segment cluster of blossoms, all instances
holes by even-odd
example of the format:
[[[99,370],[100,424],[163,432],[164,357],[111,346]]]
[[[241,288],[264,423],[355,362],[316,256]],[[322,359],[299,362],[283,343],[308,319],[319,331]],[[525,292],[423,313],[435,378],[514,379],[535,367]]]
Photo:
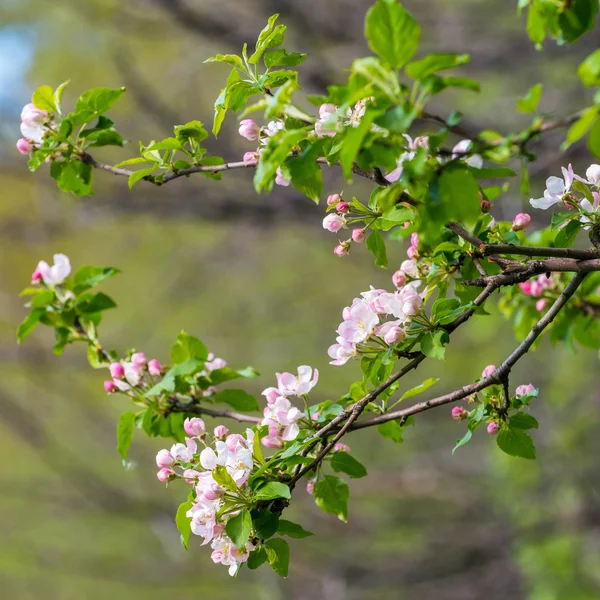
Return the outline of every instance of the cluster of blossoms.
[[[276,373],[277,387],[266,388],[262,393],[266,398],[267,404],[264,410],[264,417],[259,426],[268,426],[268,434],[261,439],[261,443],[268,448],[281,448],[285,442],[294,440],[300,432],[298,421],[304,417],[304,413],[290,403],[289,397],[301,397],[307,400],[307,395],[317,383],[319,374],[317,369],[313,369],[309,366],[304,365],[298,367],[298,374],[287,373]]]
[[[160,376],[162,372],[162,367],[159,361],[155,359],[148,361],[145,354],[141,352],[132,353],[130,360],[117,361],[113,362],[109,365],[109,369],[112,379],[104,381],[104,388],[107,393],[118,391],[127,392],[139,386],[143,387],[147,383],[154,383],[145,381],[147,375],[151,378]]]
[[[227,427],[220,425],[215,428],[212,436],[207,433],[204,421],[199,418],[187,418],[183,424],[187,436],[184,443],[174,444],[169,450],[165,449],[159,451],[156,457],[156,463],[159,468],[156,478],[165,483],[177,479],[182,479],[193,487],[194,503],[186,514],[191,519],[190,528],[192,533],[203,538],[202,546],[210,543],[212,550],[211,558],[214,562],[229,567],[229,574],[234,576],[255,546],[248,541],[243,549],[238,548],[225,533],[225,521],[243,510],[247,504],[245,492],[248,486],[248,479],[254,465],[253,456],[254,431],[248,428],[244,434],[228,434]],[[218,470],[225,470],[227,477],[233,480],[236,489],[227,489],[218,482],[224,483]]]
[[[451,418],[457,421],[462,421],[469,418],[470,412],[459,406],[454,406],[451,411]],[[531,384],[523,384],[518,386],[515,391],[515,397],[518,398],[525,396],[535,391],[535,385]],[[497,435],[500,429],[500,422],[495,418],[490,420],[487,426],[487,433],[490,435]],[[481,375],[481,379],[488,377],[498,368],[492,364],[485,367]]]
[[[34,104],[30,103],[25,105],[21,113],[21,123],[20,128],[23,138],[19,139],[16,144],[17,149],[21,154],[26,155],[30,154],[38,145],[42,144],[45,134],[49,129],[48,125],[49,121],[49,114],[47,111],[38,109]]]
[[[524,294],[533,298],[538,298],[535,305],[537,310],[541,312],[547,307],[549,299],[543,296],[549,292],[553,292],[558,293],[559,282],[555,276],[543,274],[534,279],[519,283],[519,287]]]
[[[62,284],[71,272],[71,265],[68,257],[63,254],[55,254],[53,257],[54,263],[51,267],[46,261],[40,261],[32,275],[32,283],[37,284],[41,282],[48,286],[57,286]]]
[[[568,208],[574,210],[585,213],[578,218],[581,223],[590,223],[597,212],[600,201],[600,165],[592,164],[586,171],[586,179],[575,174],[570,163],[567,168],[561,167],[563,177],[550,176],[546,181],[546,187],[543,197],[535,199],[531,198],[530,203],[533,207],[545,210],[561,202]],[[577,198],[574,183],[575,180],[592,188],[582,199]]]

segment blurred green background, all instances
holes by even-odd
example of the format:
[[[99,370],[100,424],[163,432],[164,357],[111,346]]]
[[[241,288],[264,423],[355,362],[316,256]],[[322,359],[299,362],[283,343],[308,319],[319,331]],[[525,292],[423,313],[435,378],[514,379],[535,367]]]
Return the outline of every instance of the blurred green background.
[[[450,450],[464,429],[449,418],[449,408],[421,415],[400,446],[367,430],[348,436],[353,453],[369,468],[369,478],[351,482],[350,522],[346,525],[318,510],[301,488],[288,516],[318,535],[292,542],[292,567],[287,581],[265,568],[231,579],[194,540],[188,553],[182,550],[172,517],[185,492],[176,484],[167,489],[155,480],[154,454],[166,444],[136,435],[131,453],[133,467],[125,471],[115,450],[115,425],[124,402],[102,392],[103,373],[89,369],[79,346],[57,359],[51,352],[51,332],[39,330],[18,348],[14,330],[25,313],[18,295],[38,261],[60,251],[69,255],[75,267],[85,264],[120,267],[125,273],[104,286],[121,308],[106,315],[101,334],[107,347],[135,347],[166,362],[171,342],[182,327],[204,340],[215,353],[238,367],[253,364],[263,375],[250,384],[255,394],[274,381],[273,373],[309,363],[322,371],[314,401],[337,397],[358,375],[358,364],[331,368],[326,352],[344,305],[370,285],[390,286],[391,271],[376,269],[363,247],[342,261],[331,254],[335,239],[319,225],[324,211],[290,188],[257,198],[252,189],[250,172],[229,172],[220,183],[196,177],[156,189],[140,184],[130,193],[125,180],[97,173],[95,197],[81,200],[59,193],[43,168],[32,176],[15,148],[20,111],[35,87],[71,79],[67,99],[95,86],[128,86],[126,97],[111,115],[133,146],[96,153],[95,158],[114,163],[134,155],[137,141],[169,136],[172,125],[196,118],[210,124],[213,104],[228,70],[202,61],[216,52],[238,51],[244,41],[252,42],[270,14],[279,11],[288,27],[287,48],[310,53],[300,70],[305,93],[321,93],[328,82],[342,82],[351,60],[368,52],[361,33],[368,0],[84,0],[0,0],[0,272],[0,595],[12,599],[121,599],[210,598],[293,599],[588,600],[600,598],[600,415],[597,358],[590,350],[573,355],[547,344],[519,364],[511,384],[532,382],[542,390],[534,408],[542,426],[535,434],[539,460],[533,463],[503,456],[483,432],[453,457]],[[508,131],[527,121],[514,110],[515,99],[540,80],[545,83],[542,111],[563,116],[589,100],[576,79],[576,65],[597,45],[598,29],[573,48],[548,44],[544,53],[535,52],[515,14],[515,2],[504,0],[405,0],[423,26],[422,51],[471,52],[473,59],[465,74],[482,82],[481,95],[464,92],[442,95],[431,109],[444,116],[457,109],[468,115],[464,126]],[[491,308],[492,316],[477,318],[454,337],[447,363],[423,366],[406,385],[436,375],[444,378],[430,393],[442,393],[474,380],[488,363],[498,363],[515,344],[511,327]],[[566,157],[558,152],[560,132],[539,143],[539,161],[532,168],[534,195],[541,195],[543,178],[570,160],[581,173],[592,161],[584,147],[574,146]],[[219,140],[208,140],[210,150],[233,161],[252,147],[237,135],[236,119],[229,115]],[[495,202],[494,217],[510,218],[528,206],[516,189]],[[326,193],[351,189],[334,171],[326,174]],[[404,259],[404,250],[396,244],[389,249],[392,267]],[[370,184],[356,181],[350,192],[365,199]]]

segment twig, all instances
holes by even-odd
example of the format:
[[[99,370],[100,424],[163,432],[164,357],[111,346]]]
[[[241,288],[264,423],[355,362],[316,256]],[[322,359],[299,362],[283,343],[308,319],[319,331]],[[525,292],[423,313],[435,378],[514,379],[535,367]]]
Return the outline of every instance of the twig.
[[[262,420],[261,418],[233,411],[211,409],[200,404],[192,403],[182,403],[176,400],[171,400],[170,402],[169,412],[180,412],[191,413],[201,415],[208,415],[214,417],[228,418],[240,422],[252,423],[256,424]]]

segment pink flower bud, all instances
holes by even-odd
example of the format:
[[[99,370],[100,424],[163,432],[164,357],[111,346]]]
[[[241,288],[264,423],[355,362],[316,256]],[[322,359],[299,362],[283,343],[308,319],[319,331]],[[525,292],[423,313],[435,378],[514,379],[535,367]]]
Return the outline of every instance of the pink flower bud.
[[[199,478],[200,474],[201,473],[193,469],[186,469],[183,474],[184,478],[187,483],[195,483]]]
[[[487,377],[489,376],[496,370],[496,366],[492,364],[486,366],[482,372],[481,377],[482,379]]]
[[[315,482],[312,480],[308,480],[306,486],[306,490],[308,494],[313,495],[314,495],[315,491]]]
[[[228,432],[229,431],[227,427],[223,425],[220,425],[215,427],[214,432],[214,436],[219,439],[224,438],[227,436]]]
[[[344,453],[350,454],[350,447],[343,443],[339,442],[334,445],[333,451],[336,452],[346,452]]]
[[[42,124],[48,116],[48,112],[44,110],[38,109],[33,103],[29,103],[23,107],[21,114],[21,120],[23,124],[29,127],[34,127]]]
[[[336,208],[336,209],[339,213],[344,214],[348,213],[350,209],[348,203],[342,201],[342,202],[337,203]]]
[[[541,299],[537,300],[535,305],[536,309],[540,312],[544,311],[548,303],[548,299]]]
[[[141,352],[137,352],[139,353],[134,353],[131,358],[131,361],[134,367],[138,369],[142,367],[146,364],[146,355]]]
[[[490,202],[486,200],[482,200],[481,203],[481,212],[485,214],[489,213],[491,209],[491,205],[492,206]]]
[[[239,133],[240,135],[250,141],[254,141],[258,139],[260,132],[260,128],[256,122],[250,119],[245,119],[240,122]]]
[[[460,421],[467,417],[468,413],[464,408],[458,406],[454,406],[451,412],[453,420]]]
[[[109,393],[114,392],[116,388],[116,384],[111,380],[106,380],[103,385],[106,392]]]
[[[22,138],[16,142],[16,147],[19,152],[23,155],[27,155],[32,152],[33,148],[34,148],[33,143],[26,139]]]
[[[398,288],[402,288],[406,285],[407,281],[407,277],[406,273],[402,270],[398,270],[393,274],[392,279],[394,285]]]
[[[162,371],[162,367],[159,361],[155,359],[153,359],[148,362],[148,371],[151,376],[155,377],[160,375]]]
[[[521,385],[516,388],[516,393],[514,394],[518,397],[526,395],[536,390],[532,383],[526,385]]]
[[[526,213],[520,213],[515,216],[513,221],[512,228],[513,231],[518,231],[526,229],[530,225],[531,221],[531,216]]]
[[[156,463],[159,468],[164,468],[171,467],[175,463],[175,459],[168,450],[162,449],[157,453],[156,458]]]
[[[268,448],[277,449],[283,447],[284,443],[281,437],[277,436],[273,436],[269,435],[262,438],[261,442],[264,446]]]
[[[418,250],[412,246],[407,249],[407,255],[409,259],[413,259],[418,256]]]
[[[354,229],[352,232],[352,240],[357,243],[361,243],[365,240],[366,234],[366,232],[362,229]]]
[[[31,277],[32,284],[36,284],[40,282],[42,279],[42,274],[40,271],[36,270],[37,271],[34,271]]]
[[[336,107],[334,104],[326,103],[327,104],[322,104],[319,109],[319,118],[322,119],[328,118],[330,115],[336,112]]]
[[[345,243],[339,243],[334,249],[334,254],[339,257],[341,257],[345,256],[349,253],[347,244]]]
[[[333,213],[329,213],[323,220],[323,228],[333,233],[337,232],[344,227],[346,223],[344,217],[340,215]]]
[[[327,205],[330,206],[338,204],[341,200],[341,195],[336,193],[336,194],[329,195],[327,199]]]
[[[498,432],[500,427],[498,423],[496,422],[492,422],[488,424],[487,429],[487,433],[490,435],[496,435]]]
[[[119,362],[114,362],[110,364],[109,369],[111,376],[115,379],[119,379],[123,377],[124,377],[125,371],[123,365]]]
[[[195,417],[193,418],[186,418],[184,422],[184,429],[188,435],[192,437],[199,436],[203,435],[206,431],[206,427],[204,421],[200,418]]]
[[[245,152],[243,156],[243,162],[246,163],[250,163],[254,162],[258,160],[258,156],[256,152]]]
[[[176,475],[174,471],[171,469],[167,468],[163,468],[158,471],[157,475],[157,479],[161,482],[163,483],[167,483],[172,480],[175,479]]]
[[[384,336],[384,341],[389,345],[397,343],[403,340],[405,336],[405,333],[403,329],[399,327],[392,327]]]
[[[224,491],[222,488],[215,483],[211,483],[208,487],[203,490],[203,495],[207,500],[212,501],[217,499],[223,495]]]
[[[531,295],[531,283],[530,281],[527,281],[519,283],[519,286],[522,292],[527,295]]]

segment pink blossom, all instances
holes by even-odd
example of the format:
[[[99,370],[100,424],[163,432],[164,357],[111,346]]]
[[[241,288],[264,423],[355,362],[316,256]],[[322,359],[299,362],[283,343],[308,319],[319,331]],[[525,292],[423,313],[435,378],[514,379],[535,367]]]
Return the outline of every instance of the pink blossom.
[[[364,229],[356,229],[352,230],[352,240],[357,243],[361,243],[365,240],[366,234]]]
[[[54,286],[62,284],[71,272],[71,267],[70,262],[67,256],[63,254],[54,254],[54,263],[51,267],[44,261],[40,261],[37,266],[36,271],[40,273],[45,284]]]
[[[315,491],[315,484],[314,480],[308,480],[306,484],[306,490],[308,494],[313,495],[314,495]]]
[[[109,369],[111,376],[115,379],[119,379],[125,376],[125,371],[123,365],[119,362],[114,362],[110,364]]]
[[[348,454],[350,454],[350,447],[343,443],[339,442],[334,445],[333,452],[344,452]]]
[[[329,195],[327,199],[327,204],[328,206],[337,205],[341,200],[341,194],[336,193],[336,194]]]
[[[489,376],[495,371],[497,367],[495,365],[491,364],[487,366],[486,366],[482,372],[481,377],[483,379]]]
[[[146,363],[146,355],[141,352],[137,352],[139,353],[134,353],[131,358],[131,362],[135,368],[141,369]]]
[[[270,387],[265,389],[262,393],[266,398],[267,403],[270,404],[274,403],[282,394],[278,388],[274,387]]]
[[[381,303],[382,296],[383,296],[389,293],[383,289],[376,289],[372,286],[370,286],[370,290],[366,292],[362,292],[361,295],[368,303],[373,312],[377,314],[386,314],[386,307]],[[343,314],[344,320],[351,320],[352,316],[351,307],[345,307]],[[353,305],[361,300],[357,298],[353,301]]]
[[[491,202],[490,202],[486,200],[482,200],[481,203],[481,212],[485,214],[489,213],[491,209]]]
[[[500,428],[499,424],[496,422],[492,422],[488,424],[487,429],[487,433],[490,435],[497,435],[498,432]]]
[[[379,323],[379,317],[372,309],[368,302],[363,299],[356,299],[350,308],[349,313],[349,319],[341,323],[337,330],[338,334],[345,342],[358,343],[365,341],[373,333],[374,329]]]
[[[461,141],[455,145],[452,151],[452,158],[459,158],[465,160],[466,163],[472,167],[477,168],[481,168],[483,165],[483,160],[481,156],[477,154],[470,156],[466,156],[471,150],[473,144],[471,140],[466,139]]]
[[[416,292],[412,286],[406,286],[398,293],[402,301],[402,312],[407,316],[413,316],[419,312],[423,305],[423,301],[420,295]]]
[[[109,393],[114,392],[116,388],[116,384],[111,380],[106,380],[103,385],[106,392]]]
[[[415,278],[419,278],[418,266],[416,260],[412,259],[408,260],[404,260],[400,266],[400,270],[404,271],[408,276]]]
[[[36,284],[40,282],[42,279],[42,273],[37,270],[33,272],[31,278],[32,284]]]
[[[222,425],[219,425],[215,427],[214,432],[214,436],[217,438],[223,438],[227,435],[229,430],[226,426]]]
[[[348,203],[341,201],[343,202],[339,202],[336,206],[336,210],[340,213],[345,214],[349,212],[350,208]]]
[[[246,163],[252,163],[258,160],[258,153],[256,152],[245,152],[243,156],[243,162]]]
[[[337,109],[335,105],[330,103],[325,103],[327,104],[322,104],[319,108],[319,118],[322,119],[328,118],[337,111]]]
[[[587,179],[583,179],[583,178],[574,174],[574,178],[582,182],[587,184],[596,186],[600,185],[600,165],[596,164],[592,164],[586,171],[586,175]]]
[[[403,288],[406,284],[408,279],[406,273],[400,269],[395,272],[392,277],[392,281],[395,287],[399,288]]]
[[[276,373],[278,388],[282,396],[301,396],[309,393],[318,381],[319,374],[317,369],[314,369],[314,376],[312,367],[306,365],[302,365],[297,368],[298,376],[288,372],[280,373]]]
[[[351,358],[357,354],[357,350],[355,345],[346,341],[339,335],[337,338],[337,343],[332,345],[328,349],[328,355],[333,359],[329,364],[337,366],[340,366],[344,364]]]
[[[344,217],[335,213],[329,213],[323,220],[323,228],[333,233],[335,233],[347,225]]]
[[[163,483],[167,483],[172,480],[176,478],[176,473],[172,469],[166,468],[161,468],[157,474],[157,479]]]
[[[276,173],[275,183],[280,186],[287,187],[290,185],[291,181],[285,176],[284,175],[280,167],[278,167]]]
[[[205,368],[208,373],[210,373],[215,370],[223,368],[227,366],[227,362],[224,359],[216,357],[213,353],[210,353],[207,358],[207,360],[205,363]]]
[[[197,481],[201,474],[202,473],[198,471],[193,469],[185,469],[183,473],[183,476],[186,482],[191,484]]]
[[[254,121],[250,119],[245,119],[240,122],[239,133],[240,135],[250,141],[256,141],[259,137],[260,132],[260,128],[258,124]]]
[[[272,404],[264,408],[264,418],[260,424],[269,426],[269,433],[267,437],[280,437],[285,441],[290,441],[295,439],[299,433],[299,427],[297,422],[302,418],[303,414],[300,410],[293,406],[287,398],[281,396]]]
[[[526,229],[530,225],[531,221],[531,216],[526,213],[520,213],[515,216],[513,221],[512,228],[513,231],[518,231]]]
[[[48,117],[48,112],[44,110],[37,108],[33,103],[29,103],[24,106],[21,113],[21,119],[22,123],[29,127],[34,127],[34,126],[43,124]]]
[[[516,393],[515,393],[517,397],[523,396],[535,391],[535,389],[534,385],[530,383],[525,385],[526,384],[521,385],[516,388]]]
[[[278,449],[283,447],[284,443],[283,439],[278,436],[266,436],[261,439],[261,443],[266,447],[272,449]]]
[[[170,450],[170,454],[177,460],[183,462],[192,462],[194,455],[197,451],[197,445],[195,441],[191,438],[185,438],[185,444],[179,443],[173,445]]]
[[[406,335],[404,330],[397,326],[393,326],[395,327],[390,328],[388,332],[384,336],[384,341],[389,345],[397,343],[402,341]]]
[[[347,255],[349,252],[348,245],[346,242],[342,242],[335,246],[334,250],[334,254],[339,257],[343,257]]]
[[[184,429],[189,436],[193,437],[202,436],[206,431],[206,427],[204,421],[200,418],[194,417],[192,418],[186,418],[184,422]]]
[[[561,167],[563,178],[552,176],[546,180],[546,189],[543,197],[537,199],[531,198],[530,203],[533,207],[545,210],[563,200],[564,196],[570,192],[573,181],[575,177],[571,163],[567,168]]]
[[[162,371],[162,367],[159,361],[155,359],[153,359],[148,362],[148,371],[151,376],[155,377],[160,376]]]
[[[175,463],[175,459],[171,453],[167,449],[162,449],[157,453],[156,458],[156,463],[159,468],[163,468],[170,467]]]
[[[527,295],[531,295],[531,283],[530,281],[527,281],[519,283],[519,286],[522,292]]]
[[[463,408],[458,406],[454,406],[451,412],[452,416],[454,420],[460,421],[468,417],[468,411],[467,411]]]
[[[33,143],[27,139],[21,137],[16,143],[16,147],[19,152],[23,155],[28,155],[33,151],[34,147]]]
[[[540,312],[544,311],[548,303],[547,299],[542,298],[538,300],[537,300],[535,305],[536,309]]]

